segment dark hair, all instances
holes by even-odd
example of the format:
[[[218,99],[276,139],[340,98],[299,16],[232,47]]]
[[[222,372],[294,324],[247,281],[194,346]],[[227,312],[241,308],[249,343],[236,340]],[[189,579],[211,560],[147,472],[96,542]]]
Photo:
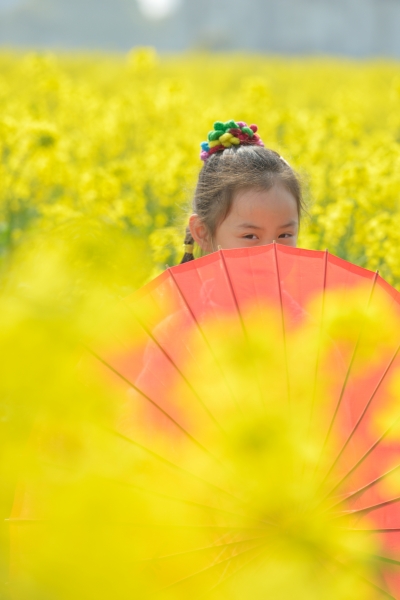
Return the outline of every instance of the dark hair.
[[[210,156],[206,161],[200,172],[192,204],[193,213],[198,215],[212,236],[221,222],[226,218],[230,211],[234,194],[241,189],[255,188],[265,190],[270,190],[277,181],[281,182],[292,194],[296,200],[299,218],[304,210],[304,205],[299,177],[289,164],[275,151],[256,145],[245,145],[226,149]],[[188,226],[187,226],[184,243],[191,246],[195,243]],[[194,259],[193,253],[185,252],[181,263],[187,262]]]

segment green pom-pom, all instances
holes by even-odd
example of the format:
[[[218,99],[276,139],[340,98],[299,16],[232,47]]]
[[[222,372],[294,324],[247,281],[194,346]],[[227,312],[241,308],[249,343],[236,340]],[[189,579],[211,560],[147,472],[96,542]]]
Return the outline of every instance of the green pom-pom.
[[[243,127],[242,130],[242,132],[247,134],[251,137],[253,137],[254,133],[249,127]]]
[[[219,121],[218,121],[214,123],[214,130],[219,130],[217,131],[225,132],[225,126],[223,122]]]
[[[235,129],[238,128],[238,124],[233,120],[229,120],[231,121],[227,121],[224,125],[225,130],[227,130],[233,128]]]
[[[210,131],[208,135],[208,140],[210,141],[214,141],[218,140],[223,133],[224,132],[216,130],[218,131],[212,130],[214,131]]]

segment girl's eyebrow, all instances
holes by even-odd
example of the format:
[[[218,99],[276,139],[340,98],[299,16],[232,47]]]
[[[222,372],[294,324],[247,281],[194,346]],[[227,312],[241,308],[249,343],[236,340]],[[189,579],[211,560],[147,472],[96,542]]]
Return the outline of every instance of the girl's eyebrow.
[[[298,221],[294,220],[291,221],[281,226],[280,227],[280,228],[284,228],[293,226],[298,225]]]
[[[246,229],[250,229],[259,230],[263,229],[262,227],[249,223],[243,223],[239,225],[238,224],[237,228]]]
[[[264,228],[251,223],[242,223],[237,226],[237,228],[243,229],[247,229],[260,230]],[[293,220],[279,227],[279,228],[283,229],[284,228],[298,225],[298,221]]]

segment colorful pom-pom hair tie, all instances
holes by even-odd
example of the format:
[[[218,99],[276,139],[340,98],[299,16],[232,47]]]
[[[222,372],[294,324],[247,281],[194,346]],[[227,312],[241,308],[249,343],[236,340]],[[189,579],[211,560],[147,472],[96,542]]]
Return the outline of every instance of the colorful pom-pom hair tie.
[[[253,124],[249,126],[244,121],[237,121],[231,120],[224,123],[220,121],[214,122],[214,129],[208,133],[208,140],[201,143],[201,151],[200,156],[201,160],[206,161],[211,155],[229,148],[242,145],[256,145],[264,147],[264,144],[257,133],[258,129],[257,125]]]

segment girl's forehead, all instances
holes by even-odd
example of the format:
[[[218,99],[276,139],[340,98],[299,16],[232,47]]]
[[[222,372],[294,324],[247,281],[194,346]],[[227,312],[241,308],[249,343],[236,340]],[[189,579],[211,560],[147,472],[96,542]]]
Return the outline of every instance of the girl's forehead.
[[[237,192],[233,199],[231,214],[235,219],[252,213],[260,216],[267,215],[293,214],[297,216],[298,212],[296,199],[289,190],[282,185],[276,185],[267,190],[262,190],[254,188],[244,189]]]

